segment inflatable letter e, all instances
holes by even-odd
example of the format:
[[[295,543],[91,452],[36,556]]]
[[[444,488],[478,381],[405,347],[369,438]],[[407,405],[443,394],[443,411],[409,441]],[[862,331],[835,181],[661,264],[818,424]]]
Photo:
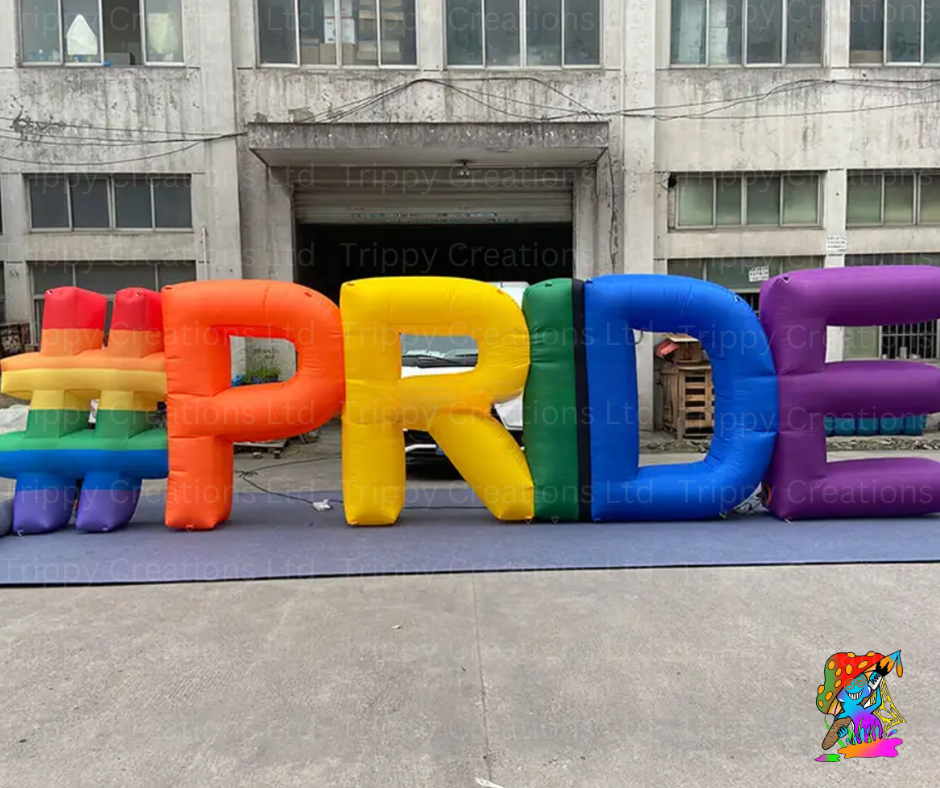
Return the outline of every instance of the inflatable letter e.
[[[780,432],[765,483],[769,508],[778,518],[791,519],[919,515],[940,511],[940,463],[929,459],[902,457],[827,462],[825,417],[881,417],[926,415],[940,410],[940,370],[923,362],[892,360],[826,362],[826,330],[828,326],[876,326],[935,321],[940,315],[940,271],[931,266],[886,266],[806,270],[776,277],[763,284],[760,297],[761,319],[770,339],[779,378],[780,406]]]
[[[166,331],[165,336],[169,462],[166,525],[176,528],[210,529],[230,516],[233,486],[233,442],[240,439],[257,441],[291,437],[322,425],[340,410],[344,388],[341,321],[338,307],[317,292],[290,283],[244,280],[225,280],[167,286],[162,292]],[[297,373],[287,382],[231,388],[230,336],[286,339],[293,343],[297,351]]]
[[[347,522],[356,525],[389,525],[395,522],[404,505],[405,481],[404,429],[428,431],[491,512],[502,521],[533,518],[533,483],[523,453],[510,434],[490,415],[493,404],[511,399],[523,392],[529,365],[529,337],[522,311],[509,295],[488,283],[439,277],[373,278],[344,284],[341,293],[346,369],[346,403],[344,408],[342,444],[344,499]],[[471,336],[478,345],[478,363],[474,369],[453,374],[418,376],[402,380],[401,335]]]

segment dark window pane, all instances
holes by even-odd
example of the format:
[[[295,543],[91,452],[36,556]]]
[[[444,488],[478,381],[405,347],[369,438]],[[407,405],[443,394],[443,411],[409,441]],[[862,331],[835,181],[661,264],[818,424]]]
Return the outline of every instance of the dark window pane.
[[[880,174],[865,172],[849,174],[847,185],[847,225],[876,225],[882,222],[882,180]]]
[[[527,66],[562,66],[562,0],[527,0],[526,28],[527,32]],[[572,20],[570,24],[575,24],[576,20]]]
[[[46,176],[30,176],[29,181],[29,189],[31,220],[31,227],[35,229],[58,228],[69,228],[67,180],[65,176],[48,175]]]
[[[144,63],[142,41],[142,24],[140,12],[140,0],[101,0],[102,14],[102,36],[104,47],[104,60],[114,66],[141,65]]]
[[[40,296],[50,289],[73,285],[73,274],[71,265],[66,263],[48,262],[37,262],[29,265],[32,278],[32,293]]]
[[[940,0],[924,0],[924,63],[940,63]]]
[[[747,188],[747,225],[780,225],[780,178],[776,177],[769,178],[757,177],[749,182]]]
[[[486,13],[484,18],[485,28],[485,40],[486,66],[520,66],[520,35],[521,31],[518,0],[485,0]]]
[[[600,65],[600,33],[601,29],[600,0],[566,0],[564,21],[565,33],[565,46],[564,57],[566,65]]]
[[[819,183],[818,176],[794,174],[783,178],[783,192],[782,225],[817,225],[819,221]]]
[[[885,172],[884,177],[884,224],[909,225],[914,224],[914,175],[907,173],[899,173]]]
[[[106,295],[112,295],[122,289],[132,287],[140,287],[153,290],[155,286],[155,269],[153,264],[149,263],[115,262],[85,262],[76,264],[77,286]]]
[[[674,276],[684,276],[699,279],[704,279],[704,262],[700,260],[669,260],[667,264],[667,274]]]
[[[191,186],[189,178],[175,177],[153,179],[153,191],[155,222],[155,228],[192,228],[191,205]]]
[[[888,61],[896,63],[920,62],[921,8],[921,0],[886,0],[887,6],[887,33]]]
[[[101,229],[110,227],[110,221],[108,195],[108,179],[85,176],[69,176],[69,186],[72,214],[72,228],[77,229]]]
[[[258,0],[258,26],[260,63],[265,64],[289,64],[297,62],[296,35],[295,0]]]
[[[447,43],[447,65],[474,65],[479,66],[483,64],[482,35],[483,19],[482,0],[448,0],[447,5],[446,33]]]
[[[20,20],[22,59],[24,63],[61,62],[61,35],[59,23],[58,0],[21,0]]]
[[[415,0],[381,0],[380,5],[381,21],[380,40],[381,65],[417,65],[417,48]]]
[[[714,65],[740,64],[742,60],[743,22],[743,0],[727,0],[724,4],[716,2],[709,3],[709,64]]]
[[[787,46],[786,61],[792,64],[822,64],[823,0],[787,0]]]
[[[699,227],[710,226],[714,224],[713,202],[714,198],[714,180],[710,175],[700,177],[691,177],[681,180],[678,185],[678,208],[677,226],[682,227]]]
[[[884,31],[884,0],[851,0],[850,11],[850,63],[855,64],[882,64],[884,57],[883,53]]]
[[[716,224],[720,226],[736,226],[741,224],[742,188],[742,181],[740,177],[730,177],[721,175],[716,177]]]
[[[184,59],[182,34],[183,28],[182,5],[180,0],[145,0],[146,26],[147,60],[154,63],[183,63]]]
[[[774,64],[782,62],[782,42],[783,0],[747,0],[747,62],[754,64]]]
[[[98,0],[62,0],[62,5],[66,60],[70,62],[100,62],[100,33]]]
[[[343,19],[341,28],[343,45],[342,62],[346,65],[379,65],[378,36],[378,12],[376,0],[359,0],[356,5],[340,4],[344,17],[351,13],[351,18]]]
[[[679,65],[704,65],[706,56],[706,39],[708,28],[706,16],[708,6],[704,0],[673,0],[671,18],[671,63]]]
[[[192,261],[166,261],[159,264],[157,269],[158,277],[158,284],[160,288],[174,284],[196,280],[196,264]]]
[[[312,64],[337,65],[337,28],[335,14],[335,0],[299,0],[300,56],[300,62],[305,65]]]
[[[151,204],[151,193],[149,181],[142,177],[114,177],[114,192],[116,227],[126,229],[152,228],[153,224]]]
[[[940,224],[940,173],[925,173],[920,176],[920,223],[929,224]]]

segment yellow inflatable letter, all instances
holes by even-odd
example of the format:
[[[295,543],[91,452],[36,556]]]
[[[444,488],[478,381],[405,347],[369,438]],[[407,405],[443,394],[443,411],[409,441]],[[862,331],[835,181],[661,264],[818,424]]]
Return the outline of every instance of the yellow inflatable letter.
[[[529,367],[529,336],[522,312],[511,296],[484,282],[444,277],[390,277],[353,281],[343,285],[340,302],[345,344],[346,402],[343,411],[342,455],[344,500],[347,522],[354,525],[392,525],[404,506],[405,488],[404,428],[429,432],[490,511],[500,520],[528,520],[534,516],[533,482],[523,452],[503,426],[491,416],[492,404],[512,399],[522,393]],[[471,336],[478,345],[478,363],[474,369],[453,374],[401,378],[401,335]]]

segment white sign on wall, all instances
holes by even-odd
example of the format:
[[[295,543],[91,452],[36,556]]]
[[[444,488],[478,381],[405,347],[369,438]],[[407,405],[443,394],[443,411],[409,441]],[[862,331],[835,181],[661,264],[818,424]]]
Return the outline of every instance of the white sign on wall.
[[[769,266],[753,266],[748,269],[748,282],[753,283],[767,281],[770,277]]]
[[[840,254],[845,252],[847,247],[846,237],[841,235],[831,235],[826,237],[826,254]]]

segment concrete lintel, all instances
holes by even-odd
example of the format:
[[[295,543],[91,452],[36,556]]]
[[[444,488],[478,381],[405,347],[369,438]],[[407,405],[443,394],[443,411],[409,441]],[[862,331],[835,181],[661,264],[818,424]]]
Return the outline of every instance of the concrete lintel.
[[[583,164],[595,160],[609,145],[608,123],[604,122],[546,122],[542,123],[380,123],[334,124],[248,123],[248,141],[250,149],[269,166],[304,166],[312,164],[450,164],[464,159],[476,164]]]

